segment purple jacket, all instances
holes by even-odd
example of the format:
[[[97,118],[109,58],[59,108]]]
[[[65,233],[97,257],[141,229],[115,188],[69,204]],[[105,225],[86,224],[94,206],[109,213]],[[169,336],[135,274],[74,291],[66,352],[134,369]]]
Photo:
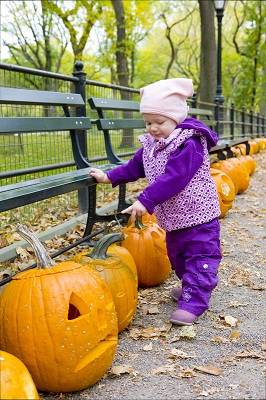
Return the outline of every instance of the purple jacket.
[[[108,172],[108,176],[113,186],[123,183],[133,181],[146,176],[150,183],[138,198],[150,213],[155,212],[159,225],[168,231],[196,225],[212,220],[220,214],[216,189],[209,172],[209,161],[207,149],[215,145],[217,141],[217,135],[201,122],[192,118],[187,118],[183,123],[177,126],[175,131],[166,139],[162,139],[157,142],[148,134],[139,137],[144,147],[136,152],[133,158],[123,165]]]

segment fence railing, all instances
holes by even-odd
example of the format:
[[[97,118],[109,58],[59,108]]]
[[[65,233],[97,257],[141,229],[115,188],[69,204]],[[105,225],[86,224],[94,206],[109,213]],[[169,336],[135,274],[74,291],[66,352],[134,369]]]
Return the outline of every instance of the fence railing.
[[[16,182],[20,180],[32,178],[49,174],[54,170],[62,172],[76,167],[72,156],[70,139],[66,135],[56,134],[51,144],[51,138],[43,134],[36,134],[32,133],[27,135],[22,139],[19,135],[15,135],[11,138],[4,135],[0,136],[0,175],[1,185]],[[72,76],[13,65],[0,63],[0,86],[21,88],[80,93],[85,101],[92,96],[118,99],[122,98],[139,99],[139,90],[86,79],[86,74],[83,70],[83,63],[75,63],[75,69]],[[218,104],[199,102],[195,94],[190,102],[191,107],[200,108],[208,108],[214,112],[215,126],[221,140],[234,139],[248,136],[254,138],[265,133],[265,116],[249,111],[244,108],[240,110],[231,105],[222,107]],[[95,127],[86,135],[81,135],[83,141],[80,143],[83,153],[91,162],[100,164],[107,160],[104,144],[103,136]],[[126,158],[134,152],[138,146],[137,133],[133,145],[129,147],[121,146],[122,132],[114,132],[112,136],[113,147],[119,156]],[[6,106],[0,105],[0,115],[17,116],[24,115],[23,106]],[[77,108],[77,116],[89,115],[92,120],[96,118],[95,112],[88,107]],[[43,108],[32,107],[32,115],[39,115],[44,112],[59,115],[61,110],[57,109],[47,110]]]

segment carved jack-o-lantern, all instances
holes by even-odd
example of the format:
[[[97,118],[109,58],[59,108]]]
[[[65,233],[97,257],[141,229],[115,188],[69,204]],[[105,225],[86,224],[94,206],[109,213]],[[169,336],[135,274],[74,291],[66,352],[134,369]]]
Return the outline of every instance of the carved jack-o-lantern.
[[[111,294],[107,286],[97,273],[86,267],[71,261],[62,262],[55,265],[46,252],[42,245],[34,235],[25,228],[20,226],[18,231],[33,247],[37,257],[37,268],[20,273],[9,283],[1,294],[0,301],[0,344],[2,349],[13,354],[23,361],[29,370],[38,389],[46,391],[61,392],[76,391],[92,385],[100,379],[111,365],[117,345],[117,321],[115,309]]]
[[[95,246],[92,251],[82,252],[82,255],[76,255],[80,263],[86,265],[96,271],[106,283],[111,291],[115,305],[118,319],[118,331],[120,332],[128,326],[132,319],[135,313],[137,304],[137,290],[138,284],[136,266],[132,257],[126,249],[116,245],[110,252],[110,248],[112,244],[119,242],[123,239],[123,235],[116,233],[111,233],[101,238]]]

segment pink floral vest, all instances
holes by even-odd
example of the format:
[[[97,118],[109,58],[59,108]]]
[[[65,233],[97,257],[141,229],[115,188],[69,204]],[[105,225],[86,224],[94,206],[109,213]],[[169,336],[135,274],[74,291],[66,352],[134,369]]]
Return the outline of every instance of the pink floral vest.
[[[194,135],[198,135],[203,146],[204,152],[204,156],[203,163],[186,187],[179,193],[168,200],[156,206],[154,211],[159,225],[167,231],[185,228],[198,225],[212,220],[220,215],[220,211],[218,197],[215,184],[210,174],[210,165],[206,140],[203,134],[193,129],[179,129],[173,131],[167,139],[161,139],[157,142],[148,134],[143,135],[138,138],[143,145],[143,163],[146,176],[150,185],[157,177],[164,173],[166,164],[171,154],[185,141]]]

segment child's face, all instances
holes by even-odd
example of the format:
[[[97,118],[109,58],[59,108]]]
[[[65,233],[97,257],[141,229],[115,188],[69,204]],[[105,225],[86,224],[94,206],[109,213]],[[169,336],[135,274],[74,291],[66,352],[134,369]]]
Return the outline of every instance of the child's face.
[[[167,138],[174,130],[177,124],[174,120],[171,119],[161,115],[155,114],[148,114],[144,113],[143,116],[146,127],[147,132],[151,134],[154,138],[155,140],[159,140],[161,138]]]

